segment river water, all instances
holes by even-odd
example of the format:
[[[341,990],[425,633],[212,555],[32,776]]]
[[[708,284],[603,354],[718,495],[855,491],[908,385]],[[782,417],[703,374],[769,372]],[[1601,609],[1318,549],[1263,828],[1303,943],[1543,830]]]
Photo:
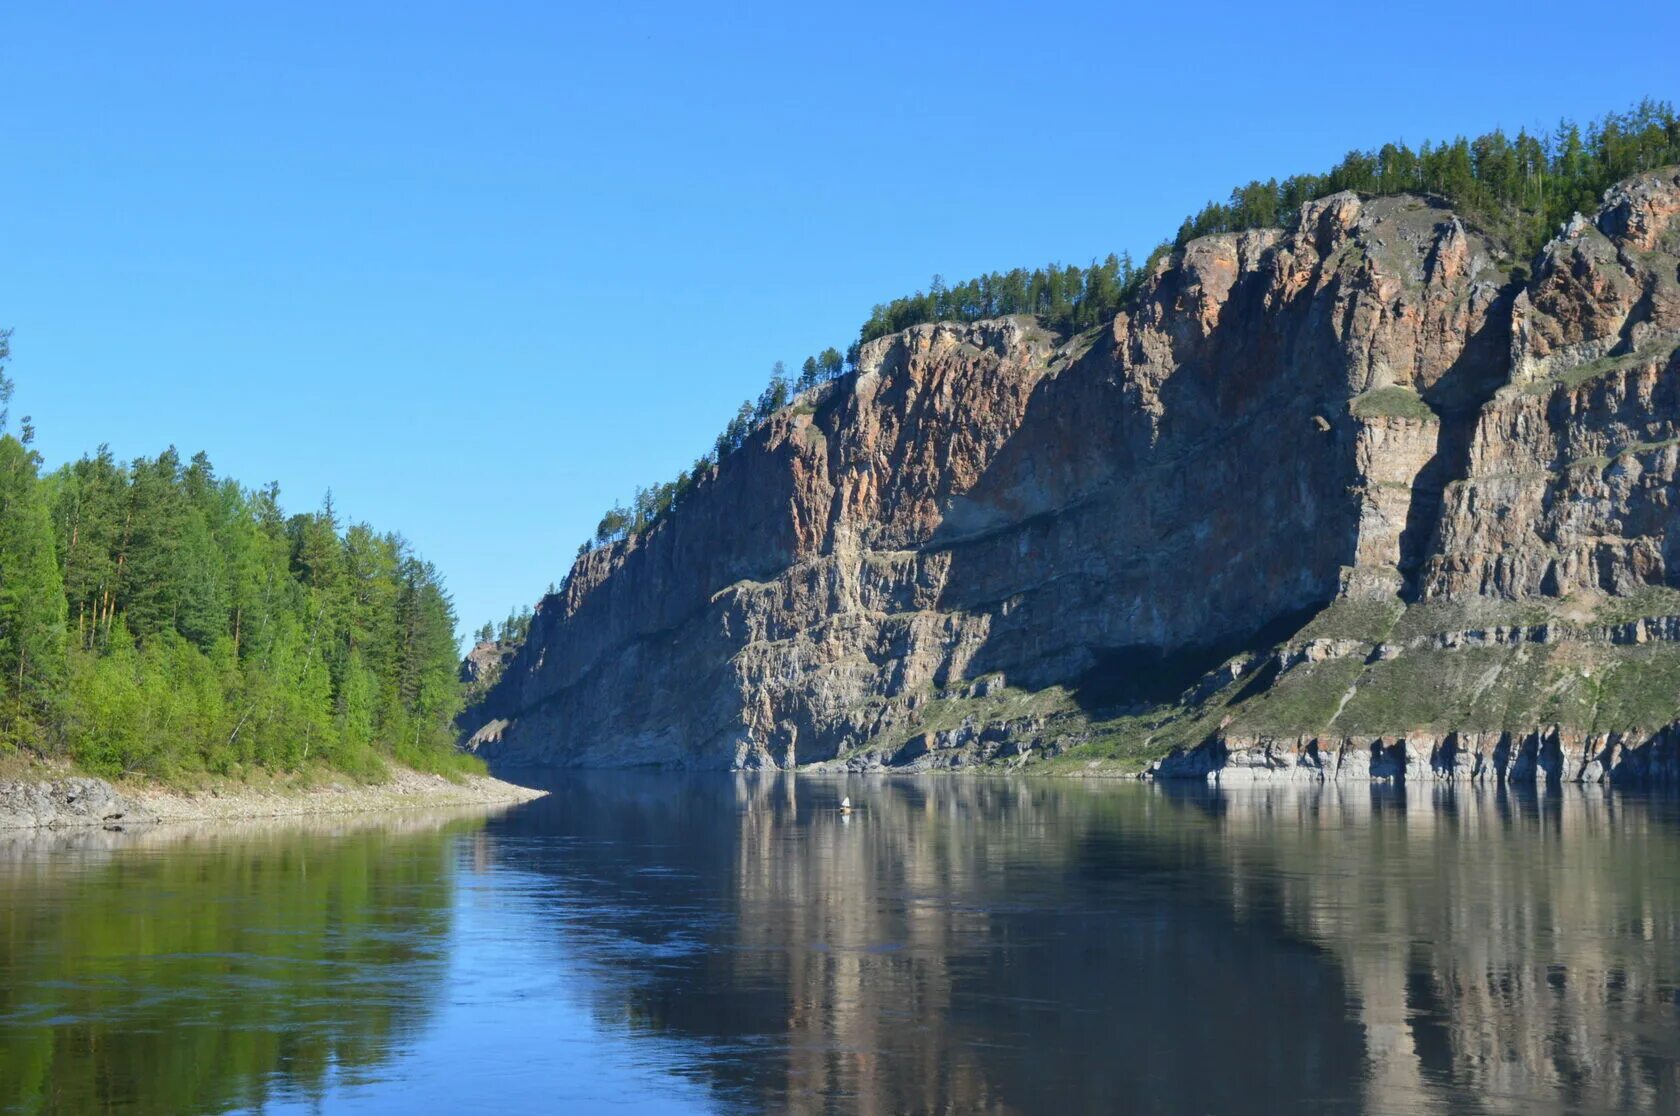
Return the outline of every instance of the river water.
[[[566,777],[548,798],[495,817],[404,814],[219,830],[0,836],[0,1112],[1052,1112],[1680,1112],[1680,803],[1597,791],[1346,786],[1184,790],[1128,783],[962,777],[834,779],[633,774]]]

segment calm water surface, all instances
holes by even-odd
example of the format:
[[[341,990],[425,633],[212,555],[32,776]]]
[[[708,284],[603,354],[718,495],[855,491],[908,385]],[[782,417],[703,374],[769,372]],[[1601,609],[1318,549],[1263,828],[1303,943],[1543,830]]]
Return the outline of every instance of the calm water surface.
[[[845,1112],[1680,1111],[1680,809],[1670,798],[1346,787],[1180,792],[1143,785],[966,778],[866,780],[624,775],[566,778],[549,798],[492,819],[406,815],[244,831],[0,836],[0,1112]],[[844,793],[864,807],[848,817],[834,809]]]

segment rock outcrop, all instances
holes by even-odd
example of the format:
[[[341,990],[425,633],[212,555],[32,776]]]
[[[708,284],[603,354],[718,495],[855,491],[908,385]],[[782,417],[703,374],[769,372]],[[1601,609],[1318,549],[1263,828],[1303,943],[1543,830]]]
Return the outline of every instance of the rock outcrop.
[[[465,687],[466,700],[471,703],[481,700],[495,685],[519,648],[518,640],[489,640],[477,642],[463,658],[460,667],[459,678]]]
[[[1188,751],[1176,750],[1149,767],[1154,777],[1200,779],[1223,785],[1273,779],[1388,781],[1415,784],[1442,781],[1469,780],[1533,785],[1539,782],[1666,784],[1680,783],[1680,727],[1671,726],[1655,732],[1585,733],[1558,726],[1526,733],[1418,733],[1370,738],[1304,736],[1287,739],[1219,734]]]
[[[0,828],[58,828],[76,826],[118,826],[150,821],[153,817],[148,810],[128,800],[102,779],[73,776],[46,780],[20,781],[0,781]]]
[[[1293,228],[1204,237],[1185,246],[1102,328],[1065,339],[1027,318],[919,326],[863,346],[855,373],[803,397],[759,428],[651,530],[580,557],[559,592],[540,602],[528,639],[465,719],[471,746],[501,763],[792,767],[869,753],[884,762],[934,751],[941,714],[976,698],[978,680],[1024,694],[1057,690],[1086,723],[1150,710],[1217,711],[1229,734],[1254,717],[1296,718],[1297,737],[1332,740],[1338,770],[1363,761],[1425,771],[1426,761],[1352,745],[1338,718],[1382,719],[1357,697],[1363,670],[1417,670],[1422,657],[1481,654],[1471,632],[1555,626],[1564,645],[1584,631],[1643,622],[1650,596],[1680,582],[1680,171],[1646,173],[1611,190],[1595,219],[1576,218],[1534,261],[1513,260],[1500,244],[1428,198],[1333,196],[1307,205]],[[1420,725],[1409,711],[1374,734],[1545,731],[1510,703],[1474,724]],[[1289,713],[1269,696],[1292,678],[1335,678],[1335,699]],[[983,760],[1019,758],[1005,728],[968,721]],[[1558,731],[1633,732],[1599,704]],[[1383,617],[1371,631],[1314,634],[1330,615]],[[1248,753],[1210,731],[1202,760]],[[1529,654],[1501,636],[1502,655]]]

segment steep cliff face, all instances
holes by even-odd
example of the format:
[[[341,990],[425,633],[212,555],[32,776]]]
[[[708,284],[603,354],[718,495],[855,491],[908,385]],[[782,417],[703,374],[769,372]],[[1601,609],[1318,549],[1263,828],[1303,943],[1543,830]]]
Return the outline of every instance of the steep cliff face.
[[[1003,759],[1130,741],[1139,755],[1223,729],[1334,735],[1345,716],[1378,733],[1420,729],[1418,707],[1362,698],[1367,673],[1432,662],[1465,647],[1449,637],[1513,618],[1560,624],[1554,644],[1592,645],[1592,621],[1661,609],[1663,587],[1680,583],[1680,530],[1671,532],[1680,431],[1680,173],[1648,174],[1611,190],[1595,221],[1575,220],[1537,261],[1516,261],[1449,211],[1424,199],[1335,196],[1307,206],[1295,227],[1194,240],[1105,328],[1063,339],[1025,318],[917,327],[865,346],[856,372],[776,415],[651,531],[580,558],[561,592],[542,602],[527,642],[467,720],[474,747],[505,761],[717,767]],[[1443,729],[1501,730],[1553,710],[1510,702]],[[1616,729],[1593,706],[1575,727]],[[1470,700],[1437,693],[1442,717]]]

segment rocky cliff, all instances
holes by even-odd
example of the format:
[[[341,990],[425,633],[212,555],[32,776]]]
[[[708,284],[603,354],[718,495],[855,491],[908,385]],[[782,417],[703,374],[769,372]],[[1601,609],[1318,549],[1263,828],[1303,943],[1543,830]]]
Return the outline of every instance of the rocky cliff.
[[[1592,219],[1574,219],[1536,260],[1514,260],[1502,245],[1429,198],[1338,195],[1307,205],[1293,228],[1203,237],[1160,264],[1137,296],[1104,328],[1065,338],[1026,318],[921,326],[865,345],[856,372],[801,398],[761,427],[651,530],[580,557],[560,591],[541,602],[528,639],[465,719],[471,746],[499,761],[604,765],[933,767],[985,762],[1143,763],[1177,746],[1162,773],[1290,768],[1306,754],[1371,756],[1400,742],[1401,770],[1473,774],[1485,765],[1427,759],[1471,734],[1453,755],[1540,754],[1542,740],[1600,741],[1597,771],[1674,771],[1674,748],[1662,728],[1680,716],[1680,509],[1680,172],[1668,169],[1619,184]]]

